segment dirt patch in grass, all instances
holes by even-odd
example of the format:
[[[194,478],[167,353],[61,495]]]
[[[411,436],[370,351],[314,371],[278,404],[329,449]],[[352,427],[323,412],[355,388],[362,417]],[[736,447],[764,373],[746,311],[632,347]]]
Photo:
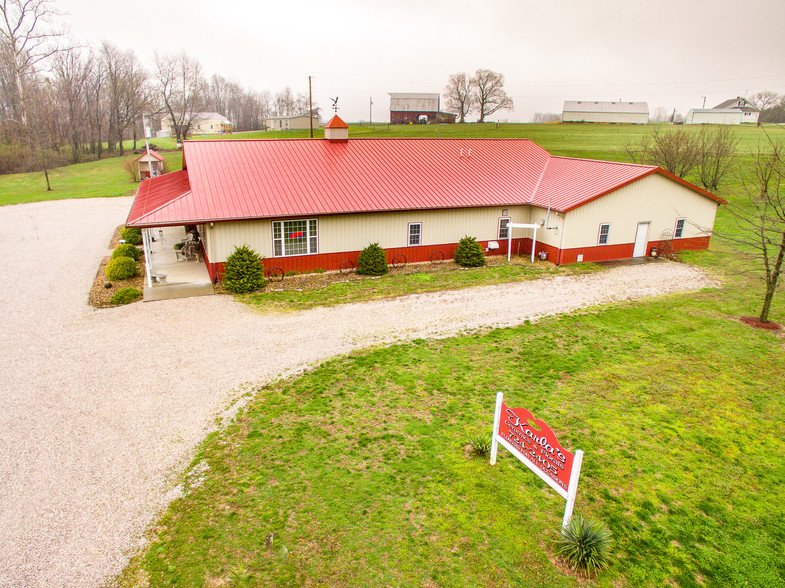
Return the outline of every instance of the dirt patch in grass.
[[[767,322],[762,322],[756,317],[743,316],[745,317],[740,317],[740,321],[746,324],[755,328],[763,329],[767,330],[778,331],[782,330],[782,325],[771,321]]]
[[[143,292],[144,284],[144,256],[143,254],[137,262],[137,275],[129,279],[110,281],[106,275],[106,265],[111,260],[111,256],[104,257],[101,261],[88,297],[88,303],[92,306],[99,308],[111,307],[116,306],[111,303],[111,298],[115,293],[123,288],[130,287],[134,287]],[[124,225],[120,225],[116,229],[110,241],[110,248],[114,249],[119,245],[121,229]]]

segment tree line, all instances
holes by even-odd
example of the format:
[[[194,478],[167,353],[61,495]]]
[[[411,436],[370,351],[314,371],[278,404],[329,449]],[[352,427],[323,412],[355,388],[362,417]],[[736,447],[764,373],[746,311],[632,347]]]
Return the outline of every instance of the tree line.
[[[143,139],[142,116],[147,115],[147,125],[164,117],[170,118],[178,141],[189,135],[197,112],[218,112],[230,120],[237,131],[261,130],[267,117],[308,114],[308,95],[296,94],[288,87],[275,94],[246,88],[217,74],[208,78],[199,62],[186,54],[164,55],[156,54],[152,68],[146,68],[134,52],[104,41],[96,46],[80,46],[68,41],[61,26],[52,0],[4,0],[0,5],[0,173],[32,171],[124,153],[123,141]]]

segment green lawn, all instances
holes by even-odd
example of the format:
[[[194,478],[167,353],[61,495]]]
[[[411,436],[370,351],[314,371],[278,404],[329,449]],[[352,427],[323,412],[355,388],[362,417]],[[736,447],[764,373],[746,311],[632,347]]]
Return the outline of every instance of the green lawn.
[[[554,427],[566,447],[586,451],[576,511],[607,522],[615,537],[615,564],[590,586],[781,586],[785,579],[785,466],[779,456],[785,450],[782,391],[785,387],[782,342],[773,333],[753,330],[733,318],[758,308],[747,277],[730,277],[724,288],[583,312],[483,334],[369,350],[329,361],[306,375],[259,388],[233,425],[207,438],[193,463],[208,465],[203,484],[175,502],[159,522],[151,545],[125,570],[124,583],[147,575],[152,585],[329,586],[576,586],[575,578],[552,564],[551,539],[561,520],[564,502],[504,450],[496,468],[466,452],[468,437],[490,429],[495,393],[503,390],[510,405],[527,407]],[[691,254],[689,262],[721,268],[723,254]]]
[[[0,205],[5,205],[39,201],[74,198],[111,197],[135,194],[138,183],[132,180],[124,166],[123,159],[139,157],[129,153],[124,158],[112,157],[97,161],[67,166],[48,171],[52,191],[47,191],[46,181],[43,172],[37,172],[0,176]],[[182,169],[182,152],[164,152],[170,171]]]
[[[643,586],[776,587],[785,585],[785,361],[782,335],[750,328],[737,319],[759,311],[763,287],[756,276],[737,269],[738,253],[715,237],[710,251],[684,254],[685,261],[724,276],[722,288],[588,310],[507,329],[362,351],[328,361],[302,376],[273,383],[249,392],[251,399],[231,425],[207,437],[183,481],[190,492],[173,503],[151,531],[151,542],[116,581],[121,585],[238,586]],[[496,468],[467,452],[469,436],[490,430],[495,393],[503,390],[510,405],[527,407],[553,427],[566,447],[586,451],[575,511],[606,522],[615,536],[614,565],[595,580],[579,580],[554,560],[551,541],[563,513],[564,501],[503,450]],[[557,154],[626,160],[622,145],[648,129],[623,125],[486,125],[352,128],[352,136],[406,134],[450,136],[527,136]],[[373,285],[248,297],[259,309],[302,308],[404,293],[438,278],[413,276],[377,279]],[[519,270],[487,268],[466,273],[466,282],[506,279]],[[743,201],[740,179],[728,178],[719,195],[734,203]],[[764,137],[761,128],[737,128],[746,152]],[[74,194],[90,185],[87,166],[71,177]],[[119,190],[124,182],[106,161],[93,165],[116,182]],[[715,227],[730,234],[736,229],[722,208]],[[782,292],[776,297],[771,319],[785,323]],[[0,194],[7,195],[6,185],[14,176],[0,179]]]
[[[152,534],[152,543],[132,562],[119,581],[124,586],[146,577],[151,585],[328,586],[647,586],[772,587],[785,585],[785,405],[785,356],[781,334],[751,329],[737,319],[759,311],[763,287],[757,276],[737,269],[738,253],[715,237],[711,251],[682,254],[685,261],[723,276],[723,287],[634,303],[618,304],[485,333],[363,351],[328,361],[305,375],[260,387],[232,425],[211,435],[199,449],[192,474],[184,477],[191,493],[173,503]],[[551,541],[561,520],[564,502],[503,449],[496,468],[468,453],[468,437],[490,429],[496,391],[503,391],[510,405],[527,407],[553,427],[566,447],[586,452],[575,512],[606,522],[615,536],[614,565],[595,580],[579,580],[554,559]],[[261,310],[302,308],[405,293],[416,285],[443,277],[391,276],[362,285],[344,284],[314,292],[261,293],[244,298]],[[610,159],[624,160],[623,137],[646,131],[636,126],[525,125],[526,134],[557,154],[608,153]],[[719,195],[733,202],[743,202],[740,179],[729,178]],[[467,280],[498,280],[496,267],[467,272]],[[738,130],[747,149],[763,136],[758,128]],[[721,209],[716,228],[731,233],[735,230],[729,215]],[[783,293],[776,297],[772,319],[783,321]],[[528,279],[514,268],[507,268],[505,278]]]

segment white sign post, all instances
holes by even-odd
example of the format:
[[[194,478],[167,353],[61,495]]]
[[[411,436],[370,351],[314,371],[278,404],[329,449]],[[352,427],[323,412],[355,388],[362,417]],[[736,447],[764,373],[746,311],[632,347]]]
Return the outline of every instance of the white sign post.
[[[510,409],[503,402],[503,393],[497,393],[490,461],[491,466],[496,464],[499,443],[504,447],[566,500],[566,504],[562,527],[568,526],[572,517],[583,456],[583,450],[577,450],[574,455],[563,448],[550,428],[543,420],[534,419],[531,412],[523,408]]]

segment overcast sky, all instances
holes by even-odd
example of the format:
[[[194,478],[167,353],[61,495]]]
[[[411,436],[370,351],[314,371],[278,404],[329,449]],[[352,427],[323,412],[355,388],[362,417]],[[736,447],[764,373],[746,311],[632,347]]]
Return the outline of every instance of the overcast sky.
[[[726,99],[767,89],[785,94],[785,0],[747,0],[741,3],[719,0],[660,0],[652,3],[635,0],[393,0],[276,1],[262,0],[161,0],[145,3],[121,3],[114,0],[54,0],[76,40],[98,44],[104,38],[123,48],[131,48],[151,70],[153,50],[165,53],[186,52],[200,61],[208,75],[216,73],[250,88],[274,93],[288,86],[296,93],[308,93],[308,75],[313,77],[314,100],[330,116],[330,98],[339,97],[339,116],[350,122],[369,119],[369,101],[373,98],[373,120],[389,120],[389,92],[442,92],[451,73],[487,68],[505,74],[505,88],[515,102],[514,112],[498,112],[492,119],[529,122],[534,112],[561,112],[564,100],[623,100],[648,102],[652,114],[659,105],[685,114],[690,107],[713,106]]]

